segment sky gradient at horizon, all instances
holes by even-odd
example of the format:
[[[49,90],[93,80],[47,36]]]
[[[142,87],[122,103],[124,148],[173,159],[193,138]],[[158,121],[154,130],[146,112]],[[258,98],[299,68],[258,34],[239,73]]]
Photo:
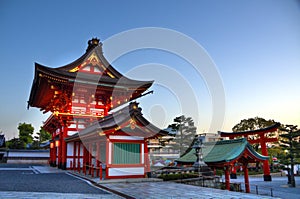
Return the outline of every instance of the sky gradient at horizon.
[[[218,130],[228,131],[241,120],[257,116],[287,124],[300,125],[300,4],[298,0],[252,1],[192,1],[143,1],[34,1],[0,0],[0,17],[1,69],[0,128],[8,139],[18,135],[17,127],[19,123],[25,122],[33,124],[36,132],[48,115],[44,115],[36,108],[26,109],[34,73],[34,61],[52,67],[58,67],[69,63],[80,57],[84,53],[87,46],[87,41],[93,37],[97,37],[104,41],[116,34],[133,28],[154,27],[168,28],[182,33],[198,42],[207,52],[216,65],[222,79],[226,97],[226,113],[223,128]],[[194,75],[190,65],[183,60],[171,54],[155,50],[144,50],[126,54],[114,62],[113,66],[120,72],[125,74],[132,69],[143,64],[154,63],[165,65],[182,75],[195,91],[199,105],[199,113],[184,113],[188,116],[198,115],[198,132],[208,131],[211,115],[211,102],[210,95],[204,80],[198,75]],[[151,88],[155,93],[141,100],[144,116],[162,129],[172,122],[173,118],[181,114],[174,105],[176,106],[176,100],[172,99],[172,94],[165,88],[155,85]],[[155,118],[155,111],[162,112],[165,120]],[[170,102],[166,102],[165,98],[170,98]],[[106,49],[103,45],[104,55]]]

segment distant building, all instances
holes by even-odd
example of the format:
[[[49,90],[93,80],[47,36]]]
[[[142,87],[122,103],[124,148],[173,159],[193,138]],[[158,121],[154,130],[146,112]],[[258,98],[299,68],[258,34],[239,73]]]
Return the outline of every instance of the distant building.
[[[173,146],[175,145],[175,141],[176,131],[174,131],[170,128],[164,129],[164,130],[170,133],[169,134],[165,136],[159,137],[161,138],[149,139],[148,143],[150,158],[151,159],[153,163],[161,162],[163,160],[166,162],[172,162],[176,159],[180,157],[179,150],[174,149]],[[220,134],[212,133],[202,133],[196,135],[201,135],[203,142],[214,142],[219,141],[224,139],[218,135]],[[193,142],[189,143],[192,147],[193,143]]]
[[[202,133],[197,135],[201,135],[202,139],[203,137],[203,142],[214,142],[218,141],[223,140],[222,136],[221,138],[219,134],[215,133]]]

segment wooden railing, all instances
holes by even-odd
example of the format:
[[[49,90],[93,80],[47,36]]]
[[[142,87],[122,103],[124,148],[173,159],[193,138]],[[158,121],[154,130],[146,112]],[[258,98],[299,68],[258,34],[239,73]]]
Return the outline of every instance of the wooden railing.
[[[95,176],[100,178],[100,180],[103,180],[104,178],[104,173],[105,169],[103,169],[101,163],[98,167],[93,164],[84,164],[80,163],[80,165],[74,165],[72,160],[71,162],[70,160],[70,167],[73,171],[77,171],[78,173],[82,173],[81,172],[85,175],[90,175],[93,179]]]

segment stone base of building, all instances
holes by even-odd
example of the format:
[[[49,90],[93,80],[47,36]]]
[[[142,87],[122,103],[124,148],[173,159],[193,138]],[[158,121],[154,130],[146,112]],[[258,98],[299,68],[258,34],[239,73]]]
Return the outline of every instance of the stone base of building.
[[[272,181],[272,179],[271,175],[263,175],[264,181]]]

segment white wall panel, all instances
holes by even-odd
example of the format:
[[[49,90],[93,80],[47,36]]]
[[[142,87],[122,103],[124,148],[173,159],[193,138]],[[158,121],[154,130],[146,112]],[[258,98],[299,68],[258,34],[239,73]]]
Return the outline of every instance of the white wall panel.
[[[144,167],[137,167],[133,168],[109,168],[108,170],[109,176],[120,176],[137,175],[144,175]]]

